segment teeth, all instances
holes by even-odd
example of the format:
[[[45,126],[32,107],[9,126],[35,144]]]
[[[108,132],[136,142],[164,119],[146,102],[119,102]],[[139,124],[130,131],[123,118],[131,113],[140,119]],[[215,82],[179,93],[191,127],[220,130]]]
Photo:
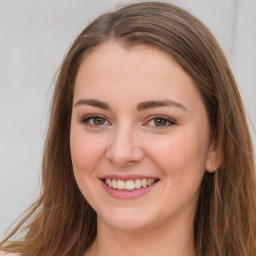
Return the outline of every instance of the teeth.
[[[137,189],[141,188],[141,180],[135,180],[135,188]]]
[[[112,182],[112,188],[116,189],[117,188],[117,184],[116,180],[113,179]],[[110,185],[110,187],[111,187],[111,186]]]
[[[129,180],[128,182],[127,180],[125,186],[126,190],[133,190],[135,187],[134,181],[133,180]]]
[[[143,179],[142,182],[142,187],[144,187],[144,189],[147,185],[147,179]]]
[[[153,184],[153,179],[149,179],[147,182],[147,184],[148,186]]]
[[[109,187],[120,190],[131,190],[138,189],[142,187],[144,188],[153,184],[157,179],[140,179],[124,181],[122,180],[109,179],[105,179],[105,182]]]
[[[106,179],[106,184],[110,186],[111,187],[112,187],[112,183],[111,179]]]
[[[125,186],[125,181],[121,180],[117,180],[117,189],[125,189],[126,185]]]

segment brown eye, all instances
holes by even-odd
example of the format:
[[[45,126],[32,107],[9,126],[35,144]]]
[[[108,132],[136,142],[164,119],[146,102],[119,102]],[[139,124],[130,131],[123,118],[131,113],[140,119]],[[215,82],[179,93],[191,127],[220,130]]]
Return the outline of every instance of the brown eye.
[[[166,119],[158,118],[154,120],[155,127],[156,126],[165,126],[167,124],[167,120]]]
[[[167,128],[175,124],[176,122],[173,120],[167,117],[163,116],[154,116],[145,124],[143,125],[150,126],[156,128],[164,128],[162,129]]]
[[[93,118],[92,119],[93,125],[104,125],[105,121],[106,120],[100,117],[95,117]]]
[[[105,118],[101,116],[96,115],[94,116],[89,116],[85,118],[82,120],[80,121],[83,123],[90,126],[103,126],[111,124],[105,119]]]

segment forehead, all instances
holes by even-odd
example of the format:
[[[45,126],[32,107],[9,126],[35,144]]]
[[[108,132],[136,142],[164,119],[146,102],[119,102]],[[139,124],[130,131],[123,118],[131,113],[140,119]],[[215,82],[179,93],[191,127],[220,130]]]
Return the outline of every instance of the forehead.
[[[74,100],[79,100],[79,97],[93,98],[98,97],[106,101],[114,101],[115,103],[119,101],[128,102],[132,99],[138,99],[138,101],[144,101],[156,99],[162,99],[167,97],[176,98],[176,100],[186,103],[186,101],[201,100],[198,92],[193,80],[173,58],[166,53],[156,48],[146,45],[138,45],[127,48],[117,42],[109,41],[96,48],[85,57],[79,68],[75,84]]]
[[[129,47],[124,47],[119,42],[113,41],[108,41],[94,49],[86,55],[79,68],[76,79],[76,84],[78,84],[82,78],[86,80],[91,79],[99,81],[101,77],[110,77],[122,78],[123,81],[139,78],[149,82],[152,77],[160,76],[162,78],[167,78],[166,83],[170,77],[174,80],[179,77],[179,79],[186,79],[189,83],[193,82],[191,78],[175,60],[169,55],[163,51],[148,45],[141,44]]]

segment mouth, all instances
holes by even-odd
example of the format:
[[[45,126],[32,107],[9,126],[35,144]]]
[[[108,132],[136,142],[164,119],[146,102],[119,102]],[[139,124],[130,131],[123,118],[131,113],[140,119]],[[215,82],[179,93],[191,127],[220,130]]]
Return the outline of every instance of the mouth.
[[[126,181],[124,180],[118,179],[114,179],[106,178],[108,179],[103,179],[104,183],[109,187],[116,190],[127,191],[132,191],[148,187],[152,185],[158,181],[160,179],[155,179],[151,178],[147,179],[145,178],[141,179],[137,179],[133,180],[131,179]]]
[[[106,175],[108,176],[101,177],[100,180],[102,184],[105,191],[112,197],[118,199],[135,199],[140,197],[146,194],[150,193],[151,190],[154,190],[154,187],[159,183],[160,179],[155,177],[136,175],[127,175],[123,176],[117,175]]]

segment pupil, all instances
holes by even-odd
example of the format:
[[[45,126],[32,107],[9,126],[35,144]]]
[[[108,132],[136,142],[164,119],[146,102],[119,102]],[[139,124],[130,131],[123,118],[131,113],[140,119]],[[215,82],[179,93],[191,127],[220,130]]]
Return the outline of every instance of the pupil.
[[[96,125],[100,125],[104,124],[104,122],[103,118],[94,118],[94,124]]]
[[[155,125],[158,126],[162,126],[166,125],[166,120],[162,119],[156,119],[155,121]]]

